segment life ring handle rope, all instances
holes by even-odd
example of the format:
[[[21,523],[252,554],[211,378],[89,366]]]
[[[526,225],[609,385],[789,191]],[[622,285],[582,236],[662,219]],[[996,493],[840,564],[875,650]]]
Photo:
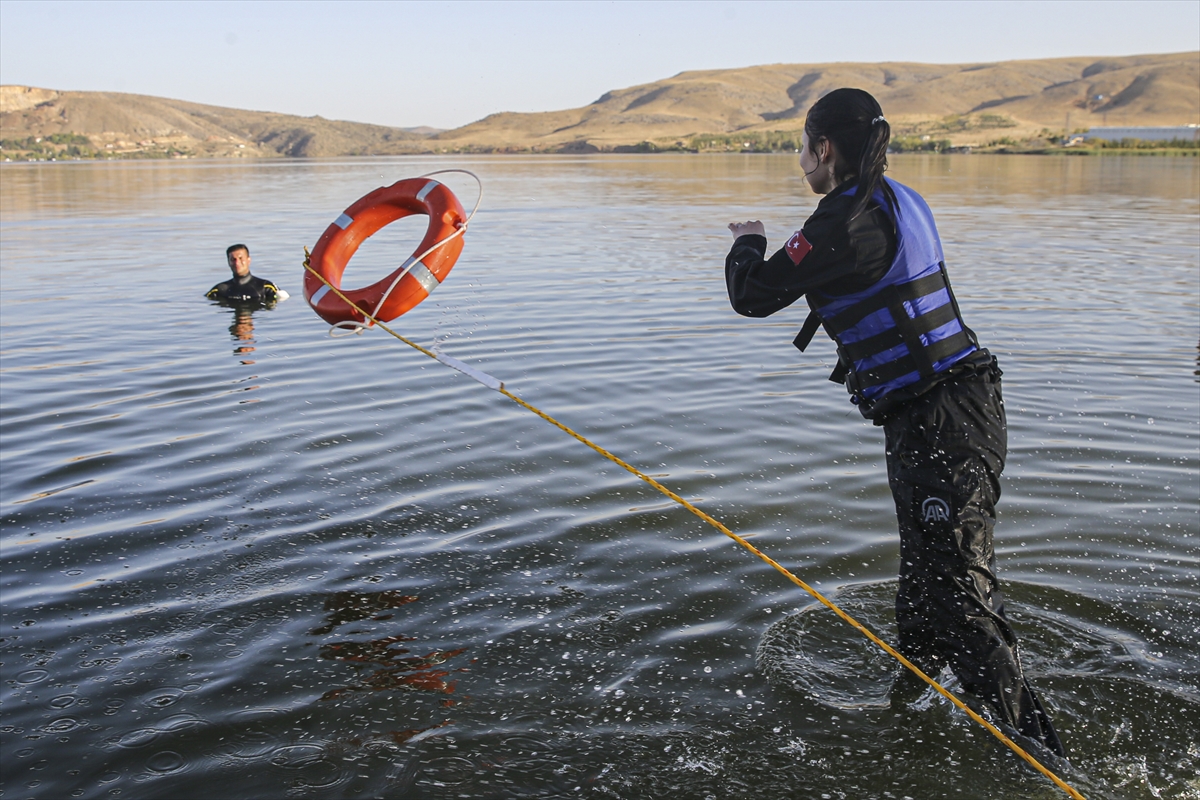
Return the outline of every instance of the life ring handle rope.
[[[377,307],[382,307],[393,290],[399,285],[401,281],[417,264],[422,263],[426,257],[465,233],[470,222],[480,207],[483,193],[482,182],[476,174],[468,170],[455,168],[432,171],[417,177],[428,178],[438,175],[450,173],[460,173],[470,176],[477,184],[477,198],[473,207],[465,220],[457,225],[455,231],[422,252],[409,258],[406,265],[399,271],[378,302]],[[328,333],[333,339],[351,335],[361,335],[364,330],[375,326],[377,321],[371,316],[367,316],[365,323],[352,320],[345,320],[332,324]]]

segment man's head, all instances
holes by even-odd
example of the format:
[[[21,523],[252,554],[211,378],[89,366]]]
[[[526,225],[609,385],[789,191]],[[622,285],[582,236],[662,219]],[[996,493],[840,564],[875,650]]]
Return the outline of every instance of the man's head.
[[[245,244],[234,244],[227,248],[227,261],[233,275],[238,278],[243,278],[250,275],[250,266],[251,260],[248,248]]]

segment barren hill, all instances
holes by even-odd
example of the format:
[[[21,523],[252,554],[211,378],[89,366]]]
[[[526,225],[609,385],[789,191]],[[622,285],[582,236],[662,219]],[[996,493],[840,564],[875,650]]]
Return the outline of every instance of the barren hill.
[[[86,137],[101,152],[179,153],[206,156],[285,156],[306,157],[423,152],[429,148],[422,143],[428,134],[398,128],[265,112],[247,111],[140,95],[104,92],[58,91],[17,86],[0,86],[0,134],[6,141],[69,134]]]
[[[0,131],[6,151],[35,139],[53,139],[61,149],[67,141],[102,153],[217,156],[325,156],[460,151],[590,151],[633,148],[647,142],[664,145],[754,133],[799,131],[810,104],[833,88],[856,85],[878,97],[897,135],[934,133],[960,144],[981,144],[1001,134],[1020,136],[1098,126],[1179,125],[1200,123],[1200,52],[1103,58],[1082,57],[951,65],[908,63],[782,64],[735,69],[685,72],[664,80],[609,92],[589,105],[574,109],[536,113],[498,113],[452,131],[433,132],[234,109],[138,95],[103,92],[67,92],[16,86],[0,86]]]
[[[780,64],[739,69],[685,72],[661,81],[609,92],[588,106],[564,111],[527,114],[499,113],[469,125],[437,135],[440,141],[477,145],[578,149],[607,148],[644,141],[682,140],[696,135],[799,130],[810,105],[830,90],[845,86],[861,87],[876,96],[898,133],[932,130],[948,118],[957,118],[950,131],[957,139],[986,138],[988,128],[1014,128],[1017,134],[1047,128],[1058,132],[1101,125],[1179,125],[1200,122],[1200,52],[1108,58],[1070,58],[955,65],[889,63]]]

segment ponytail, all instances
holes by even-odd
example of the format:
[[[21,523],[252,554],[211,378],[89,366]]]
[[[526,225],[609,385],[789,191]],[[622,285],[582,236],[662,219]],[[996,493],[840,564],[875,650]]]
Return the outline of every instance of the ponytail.
[[[887,168],[887,149],[890,139],[890,125],[881,114],[871,120],[869,133],[859,161],[856,201],[851,212],[851,219],[861,213],[875,193],[877,189],[881,190],[887,205],[894,215],[898,208],[894,192],[884,179],[884,173]]]
[[[858,89],[845,88],[832,91],[818,100],[809,111],[804,125],[811,148],[822,137],[833,143],[848,169],[855,169],[856,186],[855,200],[850,213],[851,219],[862,213],[878,191],[882,193],[886,205],[893,216],[900,212],[893,190],[883,178],[887,167],[887,150],[890,139],[890,127],[877,101],[868,92]]]

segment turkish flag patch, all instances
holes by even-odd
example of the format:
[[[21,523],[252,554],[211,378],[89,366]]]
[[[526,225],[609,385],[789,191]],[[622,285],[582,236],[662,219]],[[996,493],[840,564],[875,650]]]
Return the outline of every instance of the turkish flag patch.
[[[789,256],[794,264],[798,265],[811,250],[812,246],[803,235],[802,231],[796,231],[786,243],[785,248]]]

